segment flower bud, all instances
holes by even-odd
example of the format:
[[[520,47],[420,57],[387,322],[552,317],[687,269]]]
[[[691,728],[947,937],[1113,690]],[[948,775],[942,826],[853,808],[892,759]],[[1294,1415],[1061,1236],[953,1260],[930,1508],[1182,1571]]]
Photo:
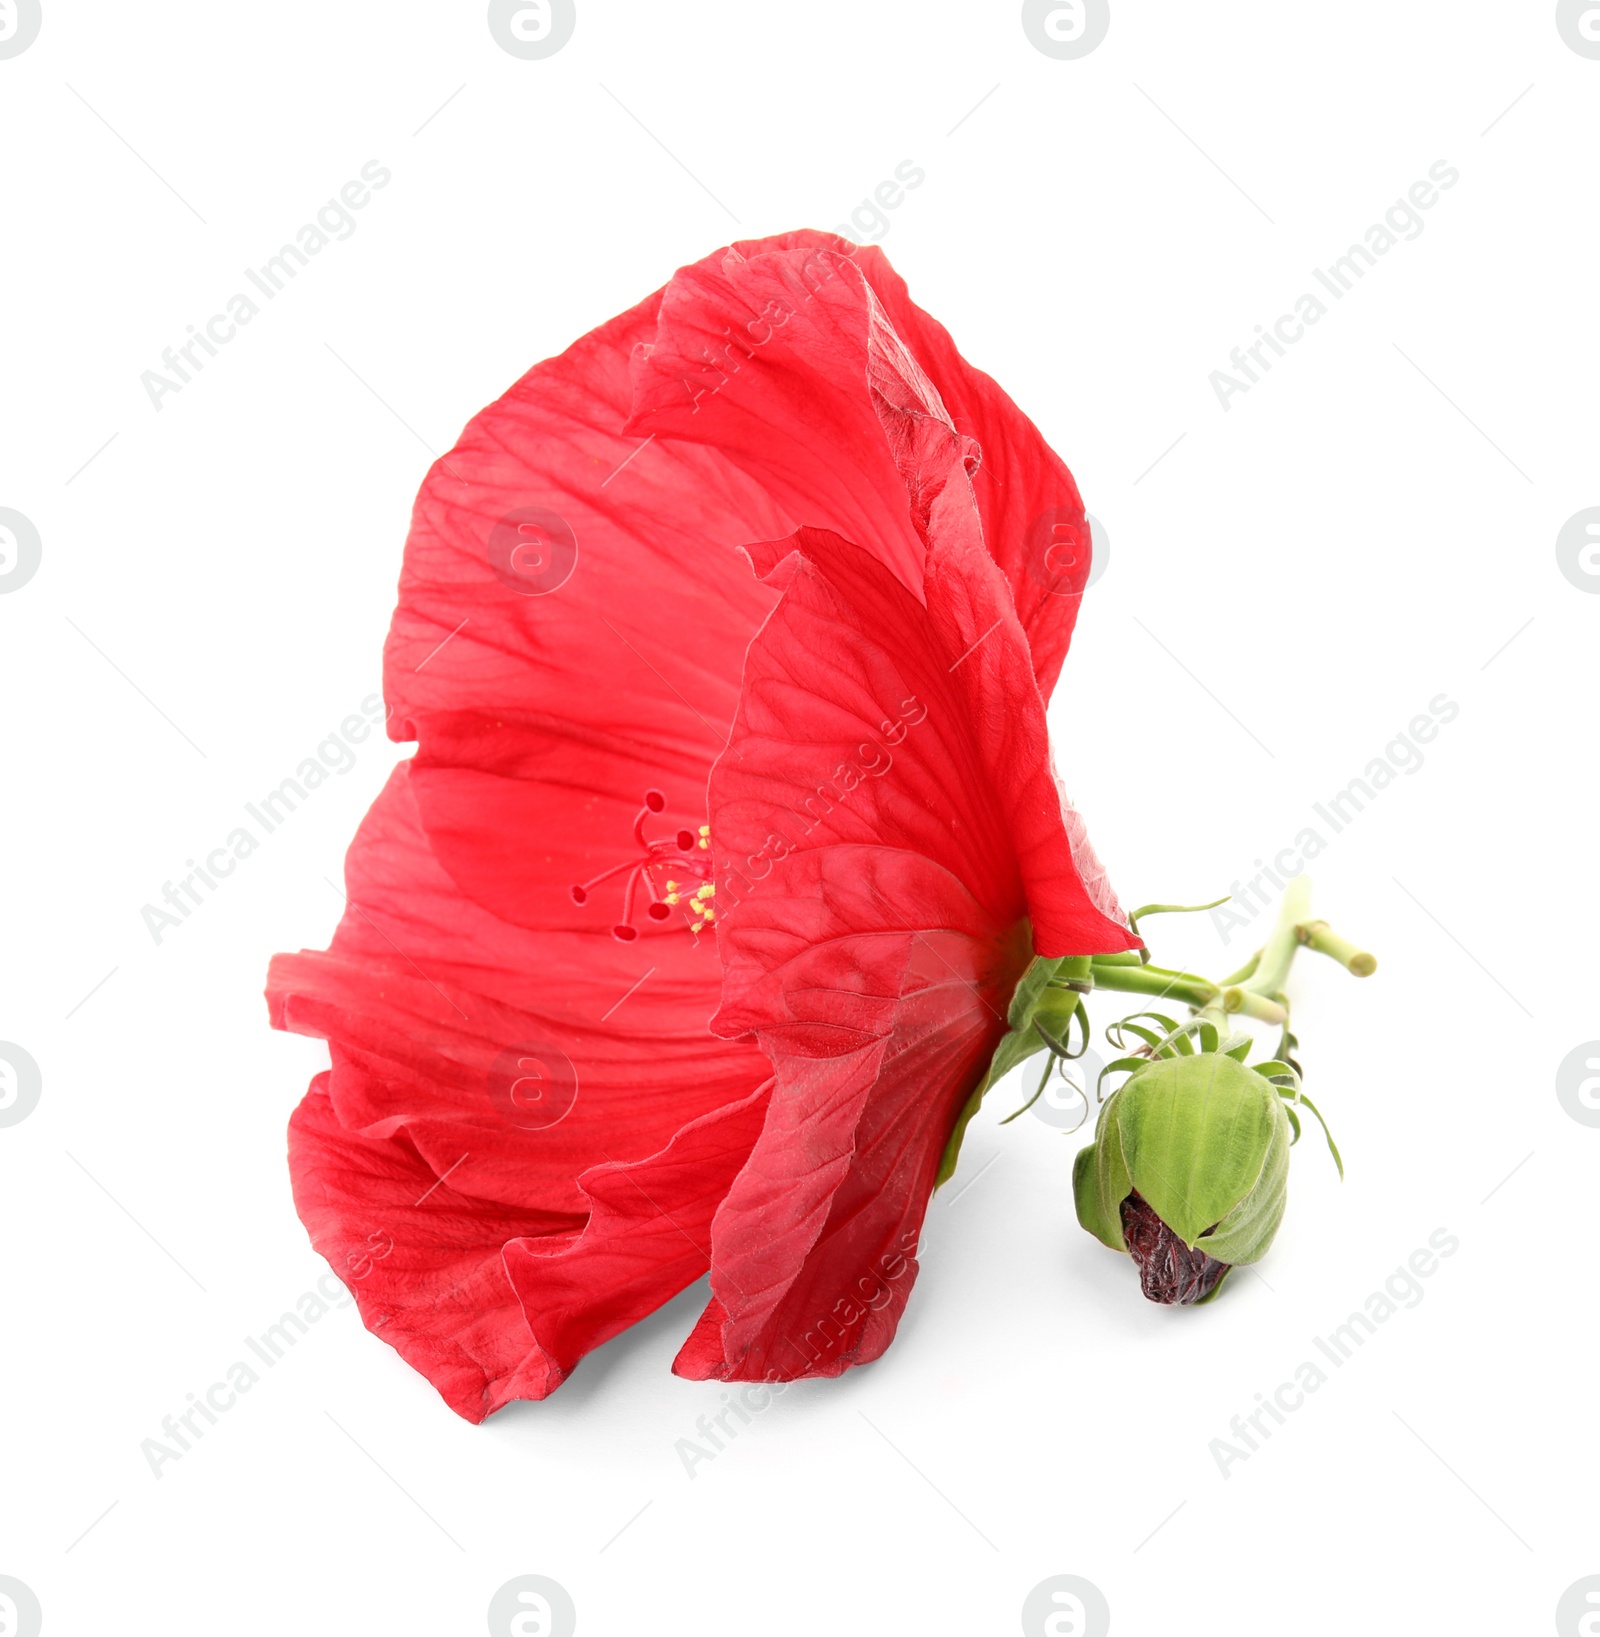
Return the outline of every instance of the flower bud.
[[[1184,1305],[1210,1299],[1231,1267],[1260,1260],[1270,1245],[1285,1210],[1291,1126],[1276,1086],[1228,1054],[1199,1052],[1181,1057],[1156,1059],[1138,1067],[1102,1107],[1093,1142],[1076,1155],[1074,1190],[1080,1224],[1110,1248],[1131,1253],[1139,1266],[1144,1294],[1153,1301]]]

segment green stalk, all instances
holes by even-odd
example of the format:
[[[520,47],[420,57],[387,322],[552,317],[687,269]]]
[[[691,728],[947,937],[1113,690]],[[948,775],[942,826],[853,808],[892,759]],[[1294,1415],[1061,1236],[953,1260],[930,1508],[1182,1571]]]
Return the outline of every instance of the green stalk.
[[[1220,998],[1221,992],[1217,985],[1202,977],[1185,973],[1171,973],[1142,966],[1096,965],[1093,975],[1096,989],[1125,992],[1160,998],[1173,998],[1197,1009],[1209,1006]]]
[[[1222,992],[1222,1006],[1225,1013],[1240,1013],[1259,1020],[1280,1025],[1287,1021],[1288,1014],[1286,1008],[1278,1002],[1243,986],[1233,986]]]
[[[1311,890],[1308,877],[1293,876],[1285,887],[1273,928],[1264,946],[1237,971],[1217,983],[1193,974],[1151,964],[1134,964],[1134,954],[1095,955],[1089,963],[1088,977],[1095,988],[1184,1002],[1217,1027],[1224,1038],[1232,1031],[1231,1018],[1238,1014],[1287,1028],[1289,1013],[1284,991],[1294,958],[1302,944],[1332,957],[1357,976],[1366,976],[1376,968],[1376,959],[1348,940],[1332,932],[1326,921],[1309,919]],[[1149,906],[1144,913],[1172,906]]]
[[[1295,955],[1301,943],[1300,928],[1310,915],[1310,881],[1305,875],[1291,877],[1284,891],[1275,925],[1260,953],[1253,973],[1238,987],[1258,996],[1269,997],[1282,992]]]
[[[1300,925],[1299,932],[1301,941],[1311,948],[1336,960],[1354,975],[1364,977],[1372,974],[1377,968],[1376,958],[1349,940],[1333,933],[1327,922],[1320,920]]]

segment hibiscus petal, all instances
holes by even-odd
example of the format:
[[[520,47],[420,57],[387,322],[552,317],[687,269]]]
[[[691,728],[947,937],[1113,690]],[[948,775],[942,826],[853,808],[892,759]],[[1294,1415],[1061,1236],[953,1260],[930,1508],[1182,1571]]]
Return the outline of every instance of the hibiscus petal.
[[[438,1179],[410,1147],[404,1127],[392,1138],[351,1131],[335,1116],[322,1075],[291,1121],[290,1146],[296,1203],[314,1244],[354,1293],[364,1322],[432,1383],[453,1410],[475,1423],[513,1399],[541,1399],[556,1388],[583,1355],[653,1311],[707,1270],[710,1217],[759,1132],[768,1087],[690,1123],[658,1154],[633,1163],[594,1166],[579,1179],[589,1215],[518,1211],[466,1196]]]
[[[714,1302],[674,1364],[677,1373],[695,1378],[776,1379],[833,1374],[879,1356],[893,1336],[918,1268],[914,1251],[946,1136],[1004,1026],[992,1008],[1014,975],[985,943],[953,933],[933,931],[826,946],[794,964],[788,974],[792,1017],[759,1033],[775,1067],[775,1091],[762,1137],[714,1220],[712,1280]],[[878,1014],[871,1027],[862,1027],[862,999]]]
[[[953,495],[933,508],[925,608],[875,556],[832,534],[807,530],[752,553],[759,569],[785,579],[783,598],[750,648],[734,734],[711,779],[712,829],[718,856],[718,939],[726,973],[718,1030],[752,1030],[773,1062],[775,1085],[765,1129],[713,1224],[712,1307],[674,1365],[681,1374],[747,1379],[833,1373],[878,1355],[892,1336],[916,1272],[913,1251],[947,1136],[1004,1030],[1007,1000],[1035,946],[1073,955],[1133,946],[1126,924],[1099,911],[1077,874],[1046,747],[1043,713],[1009,595]]]
[[[682,932],[641,936],[642,951],[587,932],[527,929],[503,922],[461,892],[434,857],[415,797],[413,764],[401,764],[364,822],[347,860],[348,907],[329,952],[278,957],[269,976],[269,1004],[276,1026],[328,1038],[335,1048],[330,1103],[346,1127],[386,1135],[404,1124],[420,1156],[464,1194],[517,1206],[568,1211],[582,1209],[579,1173],[602,1161],[637,1159],[660,1150],[683,1124],[745,1095],[768,1077],[765,1059],[752,1043],[716,1039],[707,1028],[721,979],[715,954]],[[580,913],[564,890],[549,893],[570,924]],[[578,833],[558,817],[552,847]]]
[[[912,591],[920,592],[923,550],[902,476],[867,379],[875,358],[886,377],[903,351],[877,310],[870,289],[847,256],[805,245],[773,249],[762,244],[728,249],[678,271],[664,293],[656,333],[633,357],[634,432],[707,448],[758,482],[789,520],[780,533],[805,524],[843,531],[887,564]],[[939,414],[924,379],[923,413]]]
[[[1072,634],[1090,567],[1090,531],[1080,493],[1071,472],[1031,421],[991,377],[965,360],[944,327],[911,299],[906,285],[877,246],[854,246],[851,255],[883,305],[887,317],[934,386],[956,431],[975,445],[976,466],[971,480],[985,547],[1005,575],[1027,640],[1041,695],[1051,697]]]
[[[291,1119],[289,1152],[296,1206],[314,1245],[355,1295],[364,1322],[432,1383],[454,1411],[475,1422],[513,1397],[540,1398],[554,1385],[552,1363],[534,1343],[501,1261],[506,1240],[525,1234],[555,1235],[570,1243],[582,1228],[582,1216],[515,1211],[466,1198],[444,1185],[403,1140],[364,1136],[343,1126],[326,1096],[327,1075],[319,1076]]]
[[[1026,887],[1035,953],[1048,957],[1132,949],[1140,946],[1088,841],[1086,829],[1062,789],[1051,754],[1042,699],[1033,683],[1032,659],[1013,606],[979,541],[971,514],[953,494],[936,506],[936,542],[930,551],[927,596],[929,621],[954,659],[949,669],[959,684],[973,736],[999,795]]]
[[[536,928],[562,916],[569,881],[550,874],[543,846],[558,826],[576,821],[598,850],[625,857],[631,821],[569,799],[575,795],[609,797],[631,814],[649,787],[665,791],[678,818],[702,819],[705,780],[733,717],[743,652],[773,600],[731,547],[782,525],[764,493],[710,450],[665,444],[645,449],[621,430],[631,408],[629,354],[653,332],[659,294],[533,370],[466,427],[456,447],[430,470],[416,505],[384,667],[392,738],[418,740],[418,802],[441,863],[464,890],[500,917]],[[586,919],[605,938],[614,919]],[[432,777],[471,770],[480,780]]]
[[[412,1200],[441,1183],[481,1229],[473,1254],[497,1256],[525,1211],[553,1213],[577,1234],[592,1207],[582,1179],[595,1165],[647,1160],[686,1126],[750,1095],[771,1073],[755,1044],[720,1041],[707,1030],[721,987],[716,951],[687,932],[688,916],[656,901],[676,862],[694,882],[709,868],[697,840],[708,770],[732,720],[743,650],[774,598],[737,554],[708,548],[708,523],[741,540],[782,525],[759,489],[705,449],[652,449],[647,464],[622,428],[630,408],[629,353],[654,327],[659,294],[536,369],[474,422],[429,475],[419,497],[385,661],[391,736],[421,741],[365,820],[347,864],[349,906],[329,952],[281,958],[268,981],[274,1023],[330,1039],[334,1064],[318,1106],[356,1142],[382,1142],[380,1169],[397,1166]],[[476,1322],[458,1303],[439,1323],[444,1332]],[[571,889],[621,866],[577,904]],[[509,1395],[537,1396],[543,1377],[505,1387]],[[597,1273],[596,1302],[619,1300]]]
[[[655,335],[635,353],[635,432],[708,445],[758,481],[795,526],[828,528],[874,552],[913,592],[921,589],[922,561],[914,535],[941,480],[946,447],[955,447],[974,475],[971,494],[984,544],[1007,578],[1044,695],[1053,691],[1090,568],[1088,523],[1072,474],[996,382],[963,359],[947,332],[915,303],[879,248],[854,245],[831,234],[802,232],[733,245],[679,271],[664,293]]]
[[[619,1333],[703,1275],[710,1265],[710,1226],[715,1212],[760,1134],[770,1087],[765,1084],[746,1097],[684,1126],[661,1153],[631,1165],[610,1164],[589,1169],[580,1180],[592,1212],[576,1243],[528,1238],[512,1240],[505,1247],[505,1270],[527,1319],[554,1371],[553,1388],[585,1353]]]

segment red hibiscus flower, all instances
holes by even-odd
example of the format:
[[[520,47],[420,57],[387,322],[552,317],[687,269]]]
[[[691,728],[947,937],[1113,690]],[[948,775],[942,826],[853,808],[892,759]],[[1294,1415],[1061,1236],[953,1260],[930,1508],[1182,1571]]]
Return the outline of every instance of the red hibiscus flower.
[[[329,949],[276,959],[267,991],[275,1025],[327,1038],[332,1059],[290,1121],[295,1202],[315,1244],[355,1293],[363,1316],[469,1420],[554,1389],[582,1356],[711,1270],[711,1300],[674,1366],[685,1376],[780,1380],[835,1373],[883,1352],[915,1279],[915,1244],[945,1144],[1004,1031],[1008,1000],[1029,959],[1136,947],[1050,766],[1044,715],[1089,566],[1083,508],[1070,474],[991,379],[969,367],[876,250],[799,232],[722,250],[524,377],[430,471],[417,501],[384,665],[391,737],[417,743],[365,819],[347,860],[348,907]]]

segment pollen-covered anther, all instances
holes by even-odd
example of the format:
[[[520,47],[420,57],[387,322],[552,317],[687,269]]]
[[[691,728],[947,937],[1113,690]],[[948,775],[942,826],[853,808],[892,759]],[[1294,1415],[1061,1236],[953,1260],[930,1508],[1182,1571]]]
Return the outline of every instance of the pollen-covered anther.
[[[700,826],[698,846],[695,832],[681,828],[672,840],[646,838],[643,828],[650,817],[664,812],[668,800],[663,792],[653,789],[644,792],[643,804],[634,822],[634,839],[639,851],[634,857],[603,871],[587,882],[570,887],[571,898],[577,906],[586,906],[591,890],[606,880],[625,875],[622,920],[612,928],[612,936],[619,942],[633,942],[639,935],[634,923],[634,905],[641,886],[649,899],[645,912],[649,919],[659,923],[670,919],[671,907],[679,904],[683,896],[683,883],[667,881],[665,895],[658,895],[652,869],[663,864],[684,870],[703,881],[711,869],[709,858],[697,856],[698,848],[708,848],[709,826]]]

